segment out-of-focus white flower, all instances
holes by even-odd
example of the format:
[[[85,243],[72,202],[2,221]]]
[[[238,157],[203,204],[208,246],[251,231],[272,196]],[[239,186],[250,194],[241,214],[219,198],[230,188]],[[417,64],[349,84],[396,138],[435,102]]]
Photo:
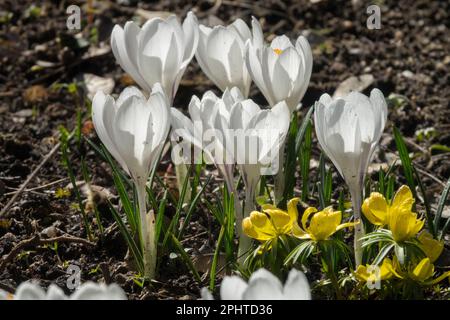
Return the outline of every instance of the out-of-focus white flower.
[[[155,219],[153,211],[147,214],[146,205],[146,185],[149,175],[157,160],[166,140],[170,127],[169,102],[164,91],[158,82],[152,87],[152,91],[148,99],[135,87],[126,88],[115,102],[112,97],[97,91],[92,103],[93,114],[92,115],[94,126],[101,141],[112,155],[132,178],[136,187],[140,213],[140,238],[143,242],[144,274],[153,279],[156,266],[156,260]]]
[[[251,38],[251,31],[242,19],[238,19],[228,26],[217,26],[210,28],[203,25],[199,25],[199,42],[196,54],[196,58],[203,71],[214,83],[218,87],[224,92],[226,88],[230,89],[237,86],[244,96],[248,97],[251,82],[251,78],[245,65],[245,44],[247,40]]]
[[[291,112],[297,108],[307,89],[311,75],[313,60],[311,49],[306,38],[302,36],[299,36],[294,46],[285,35],[275,37],[269,45],[264,42],[263,32],[257,19],[252,17],[252,29],[253,35],[251,40],[246,42],[246,66],[253,80],[265,97],[271,107],[284,100],[285,100]]]
[[[164,20],[158,17],[148,20],[141,29],[136,23],[131,21],[127,22],[123,29],[117,25],[113,29],[111,37],[111,44],[112,50],[116,59],[124,70],[140,85],[143,90],[150,92],[155,83],[160,83],[171,102],[177,90],[184,71],[192,58],[197,48],[198,42],[198,23],[194,14],[190,11],[182,25],[178,22],[177,17],[173,15]]]
[[[70,296],[70,300],[127,300],[125,292],[116,284],[104,285],[106,284],[99,284],[91,282],[86,282]]]
[[[0,289],[0,300],[68,300],[66,299],[75,300],[126,300],[127,298],[123,290],[116,284],[107,285],[103,284],[99,284],[91,282],[87,282],[82,285],[70,296],[66,296],[61,288],[52,283],[46,291],[37,284],[30,282],[24,282],[19,285],[14,295],[5,292]]]
[[[379,89],[373,89],[369,97],[357,92],[353,92],[342,98],[333,99],[327,94],[322,95],[316,104],[314,118],[316,134],[319,142],[323,150],[331,160],[349,187],[352,197],[355,219],[360,219],[361,197],[363,189],[363,185],[368,166],[371,160],[387,121],[387,105],[383,95]],[[359,239],[363,232],[361,224],[355,226],[355,252],[357,264],[360,265],[360,246]]]
[[[284,286],[277,277],[265,269],[262,268],[254,272],[247,283],[238,276],[227,276],[223,279],[220,290],[220,296],[221,300],[311,300],[310,286],[304,274],[296,269],[292,269],[289,273],[288,277]],[[214,296],[204,287],[201,292],[202,299],[207,300],[212,300]]]
[[[124,170],[141,183],[145,182],[165,142],[170,127],[169,110],[169,102],[164,92],[159,84],[155,84],[148,99],[135,87],[129,87],[124,90],[116,101],[112,97],[97,91],[92,103],[92,117],[94,126],[101,141],[112,155],[121,165]]]

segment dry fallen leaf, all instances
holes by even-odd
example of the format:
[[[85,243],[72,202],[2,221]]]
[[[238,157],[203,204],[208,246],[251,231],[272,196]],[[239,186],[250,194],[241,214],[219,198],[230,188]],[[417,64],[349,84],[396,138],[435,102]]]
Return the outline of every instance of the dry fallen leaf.
[[[93,122],[90,120],[88,120],[84,122],[82,127],[81,130],[82,134],[86,136],[88,136],[93,132],[94,128]]]
[[[43,101],[45,101],[48,97],[48,92],[46,88],[44,86],[40,85],[33,85],[25,90],[23,94],[23,98],[25,102],[32,103]]]

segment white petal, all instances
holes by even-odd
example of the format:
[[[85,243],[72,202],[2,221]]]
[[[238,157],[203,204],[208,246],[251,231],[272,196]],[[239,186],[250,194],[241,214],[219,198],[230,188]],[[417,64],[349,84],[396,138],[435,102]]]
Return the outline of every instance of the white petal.
[[[277,103],[287,99],[291,93],[292,83],[289,77],[288,73],[281,64],[280,58],[275,63],[273,70],[273,74],[271,79],[272,87],[272,92],[273,96],[272,97],[273,101],[271,104],[271,108]]]
[[[108,286],[104,284],[98,284],[91,282],[86,282],[74,293],[70,297],[71,300],[127,300],[126,296],[123,290],[116,284],[112,284]]]
[[[278,36],[273,39],[270,45],[271,48],[274,49],[279,49],[283,51],[287,49],[288,48],[293,47],[292,43],[286,35],[281,35],[283,36]]]
[[[311,48],[306,38],[300,35],[296,42],[296,48],[298,52],[303,59],[303,76],[301,80],[300,78],[301,87],[298,91],[298,100],[300,101],[303,97],[307,89],[309,84],[312,71],[313,63],[313,57]]]
[[[243,298],[245,300],[279,300],[283,299],[282,289],[282,285],[278,278],[268,271],[262,268],[257,271],[253,273],[249,280],[247,289],[244,293]]]
[[[261,26],[258,20],[253,16],[252,17],[252,43],[255,47],[256,48],[262,48],[264,43],[264,38]]]
[[[99,91],[94,97],[92,103],[92,118],[95,129],[100,139],[106,148],[126,172],[129,174],[127,164],[120,154],[115,143],[113,135],[114,130],[113,127],[113,120],[115,116],[116,112],[116,108],[114,100],[111,96],[106,96],[103,92]]]
[[[237,276],[226,276],[223,280],[221,284],[220,291],[221,300],[241,300],[243,299],[243,295],[247,288],[247,283],[239,277]]]
[[[254,46],[251,41],[247,41],[246,45],[245,58],[246,66],[249,73],[252,79],[255,83],[264,96],[268,95],[267,92],[268,90],[265,83],[263,73],[262,66],[262,62],[260,58],[257,53],[257,49]]]
[[[201,300],[214,300],[214,298],[210,291],[209,292],[208,288],[204,287],[201,290]]]
[[[150,90],[150,87],[140,73],[138,63],[138,46],[137,39],[140,29],[134,22],[129,21],[125,25],[124,29],[117,25],[114,28],[111,35],[111,48],[116,59],[124,70],[145,90]]]
[[[37,284],[29,282],[25,282],[20,284],[16,291],[14,296],[14,300],[45,300],[46,298],[46,294],[44,290]]]
[[[249,39],[251,39],[251,32],[249,28],[245,22],[241,19],[236,19],[229,27],[230,29],[234,29],[239,35],[243,43],[244,43]]]
[[[67,296],[66,296],[61,288],[54,284],[52,284],[48,287],[46,299],[49,300],[63,300],[67,299]]]
[[[185,19],[183,23],[183,28],[185,43],[185,49],[183,59],[183,63],[189,62],[192,58],[197,48],[199,40],[199,34],[198,23],[197,19],[194,14],[190,11]]]
[[[290,300],[311,300],[310,286],[307,279],[303,273],[293,268],[289,273],[288,277],[285,284],[283,292],[285,299]]]
[[[208,64],[208,54],[206,46],[207,46],[207,41],[208,37],[212,30],[212,29],[207,27],[203,25],[199,25],[199,41],[196,53],[195,52],[196,59],[200,66],[202,70],[210,80],[214,78],[214,73],[209,69]]]

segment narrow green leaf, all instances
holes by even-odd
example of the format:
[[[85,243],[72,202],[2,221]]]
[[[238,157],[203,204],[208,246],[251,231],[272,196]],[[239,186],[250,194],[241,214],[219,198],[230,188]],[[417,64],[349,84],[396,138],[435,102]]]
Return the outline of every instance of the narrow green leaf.
[[[394,137],[397,148],[402,165],[405,177],[410,188],[415,198],[417,198],[416,196],[414,176],[412,162],[411,160],[403,138],[399,130],[394,126]]]
[[[194,277],[198,283],[202,283],[201,278],[192,261],[192,260],[188,254],[187,254],[182,245],[175,236],[174,234],[173,234],[169,231],[168,233],[175,247],[188,268],[192,273]]]

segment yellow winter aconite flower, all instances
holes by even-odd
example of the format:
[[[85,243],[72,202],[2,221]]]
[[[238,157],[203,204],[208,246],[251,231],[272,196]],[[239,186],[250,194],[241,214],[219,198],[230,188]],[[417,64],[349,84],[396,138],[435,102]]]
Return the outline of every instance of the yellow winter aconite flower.
[[[309,207],[304,212],[301,220],[302,228],[297,224],[294,225],[293,232],[295,236],[301,239],[310,239],[315,241],[326,240],[336,232],[344,228],[353,226],[360,222],[352,223],[345,223],[341,224],[342,216],[341,211],[333,211],[332,207],[328,207],[321,211],[319,211],[313,207]]]
[[[388,266],[390,270],[396,277],[400,279],[404,279],[408,278],[413,280],[423,285],[433,285],[438,283],[446,278],[450,278],[450,271],[445,272],[445,273],[435,279],[432,279],[434,272],[434,266],[429,258],[425,258],[415,265],[407,267],[407,271],[403,270],[401,266],[394,257],[394,262]]]
[[[376,268],[376,266],[366,265],[359,265],[355,272],[355,275],[358,280],[362,282],[374,282],[379,281],[386,280],[390,279],[393,275],[391,271],[391,267],[392,263],[390,259],[385,258],[382,263],[379,267],[379,269]]]
[[[299,200],[298,198],[293,198],[288,202],[288,206],[287,212],[283,210],[279,209],[272,205],[262,205],[262,212],[255,211],[251,212],[250,216],[243,220],[242,225],[244,233],[250,237],[263,242],[277,237],[284,234],[290,234],[292,231],[293,225],[296,224],[298,217],[298,212],[296,206]]]
[[[384,226],[389,224],[390,215],[391,216],[400,211],[411,211],[413,205],[415,201],[413,197],[412,193],[408,186],[402,185],[396,193],[393,199],[391,204],[389,204],[383,195],[377,192],[372,192],[369,198],[365,199],[362,206],[362,210],[367,219],[373,224],[379,226]]]
[[[418,219],[416,214],[410,211],[399,210],[390,216],[389,223],[389,228],[395,241],[400,242],[410,239],[416,236],[417,234],[422,228],[424,224],[424,220]]]
[[[438,259],[442,252],[444,247],[444,243],[443,241],[439,241],[433,238],[433,237],[428,231],[424,231],[419,234],[418,239],[420,243],[419,247],[422,249],[422,250],[431,261],[431,262],[435,262]]]
[[[377,192],[372,193],[370,197],[365,200],[362,206],[362,210],[367,219],[373,224],[379,226],[383,226],[387,225],[391,231],[395,241],[400,242],[407,240],[415,236],[422,228],[425,220],[417,219],[417,214],[412,211],[412,207],[415,201],[411,191],[408,186],[403,185],[397,192],[394,197],[391,204],[388,204],[384,196]]]

